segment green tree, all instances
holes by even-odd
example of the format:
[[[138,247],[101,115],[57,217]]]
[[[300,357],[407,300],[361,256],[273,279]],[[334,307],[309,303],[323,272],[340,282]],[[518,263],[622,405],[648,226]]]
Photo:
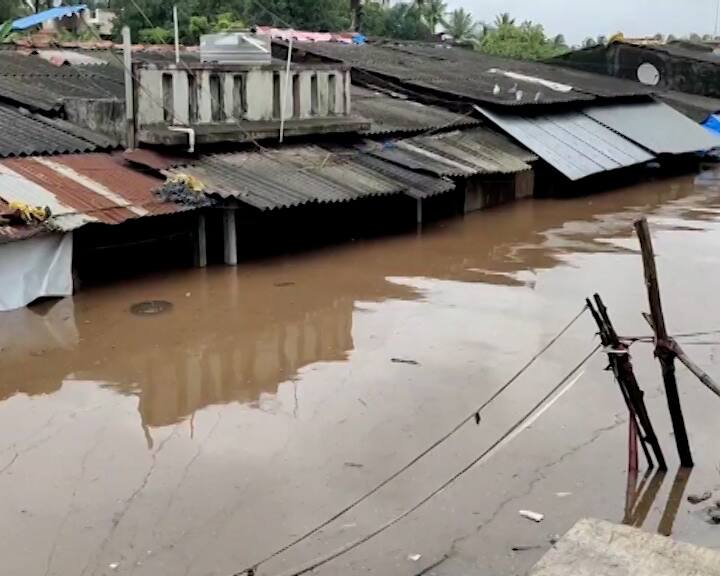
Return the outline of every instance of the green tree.
[[[388,10],[381,4],[375,1],[368,1],[361,6],[360,31],[367,36],[376,37],[388,36],[387,29]]]
[[[554,37],[552,41],[554,46],[559,49],[566,49],[568,48],[564,35],[560,34]]]
[[[423,19],[420,6],[403,3],[399,3],[389,8],[386,23],[386,35],[392,38],[411,40],[416,40],[429,39],[432,34],[429,28]]]
[[[440,24],[445,24],[444,18],[447,8],[446,3],[442,0],[426,0],[421,5],[420,10],[427,24],[430,29],[431,33],[435,34],[437,30],[437,26]]]
[[[475,32],[476,26],[471,14],[466,12],[462,7],[451,12],[445,24],[445,31],[457,42],[464,42],[470,40]]]
[[[508,14],[502,14],[496,20],[497,27],[487,30],[477,41],[475,49],[490,54],[522,59],[547,59],[567,51],[567,47],[563,44],[556,44],[555,39],[547,38],[541,25],[526,21],[518,26]]]
[[[588,37],[583,41],[582,46],[583,48],[587,48],[594,47],[598,45],[597,41],[593,38],[592,37]]]
[[[511,18],[510,13],[502,13],[496,17],[495,22],[495,27],[499,29],[503,27],[515,27],[515,19]]]

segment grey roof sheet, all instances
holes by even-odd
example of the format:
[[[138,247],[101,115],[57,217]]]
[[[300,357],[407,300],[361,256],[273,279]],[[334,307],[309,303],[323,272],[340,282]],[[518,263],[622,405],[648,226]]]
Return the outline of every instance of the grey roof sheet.
[[[712,134],[679,112],[661,102],[620,105],[598,106],[588,107],[584,111],[589,117],[656,154],[682,154],[706,150],[720,146],[720,137]]]
[[[44,111],[52,111],[60,108],[65,98],[124,98],[124,88],[122,70],[118,67],[109,65],[65,66],[56,66],[38,57],[8,51],[4,52],[0,51],[0,97],[19,103],[29,108]]]
[[[408,87],[439,92],[488,104],[505,105],[533,105],[589,101],[601,98],[640,96],[650,94],[649,89],[637,83],[538,62],[521,61],[495,57],[465,48],[453,47],[443,44],[385,41],[359,45],[348,45],[337,43],[295,43],[298,50],[346,63],[370,75],[376,81],[397,81]],[[508,76],[505,71],[570,86],[570,90],[556,90],[536,81],[528,81]]]
[[[372,122],[371,129],[362,132],[367,135],[376,135],[410,133],[436,129],[477,125],[480,121],[469,115],[461,115],[440,107],[426,105],[403,98],[393,96],[374,90],[368,89],[353,85],[351,91],[353,112]]]
[[[504,114],[482,108],[483,112],[488,118],[571,180],[576,180],[598,173],[646,162],[655,158],[651,154],[587,116],[579,112],[568,112],[551,116],[533,115]]]
[[[114,145],[108,139],[104,141],[95,134],[94,142],[85,131],[65,122],[46,119],[38,115],[23,113],[18,109],[0,104],[0,157],[81,152],[87,152]]]
[[[187,173],[197,177],[206,187],[207,193],[227,198],[235,198],[262,210],[294,206],[312,202],[339,202],[371,196],[406,193],[414,197],[430,196],[454,188],[453,182],[416,174],[385,162],[372,159],[355,148],[336,148],[332,150],[312,145],[296,145],[274,150],[231,153],[205,156],[191,165],[179,166],[165,170],[169,174]]]
[[[390,142],[371,150],[373,155],[409,168],[442,176],[469,176],[477,174],[500,173],[513,173],[531,169],[527,162],[537,160],[537,156],[515,145],[504,136],[483,128],[463,131],[457,131],[429,136],[421,136]]]
[[[702,123],[711,115],[720,111],[720,99],[668,90],[659,92],[655,94],[655,98],[665,103],[698,123]]]

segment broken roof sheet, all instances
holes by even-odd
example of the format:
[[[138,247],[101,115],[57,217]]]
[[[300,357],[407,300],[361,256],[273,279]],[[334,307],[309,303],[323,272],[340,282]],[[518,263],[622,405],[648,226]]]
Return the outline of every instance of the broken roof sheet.
[[[589,117],[640,145],[656,154],[682,154],[707,150],[720,146],[720,138],[706,130],[679,112],[662,102],[587,107],[584,111]]]
[[[527,162],[537,160],[537,156],[513,144],[506,137],[482,128],[463,131],[457,131],[429,136],[421,136],[390,142],[370,149],[370,153],[380,158],[399,164],[408,168],[441,176],[470,176],[478,174],[499,173],[505,174],[518,172],[531,169]]]
[[[69,231],[89,223],[117,224],[129,219],[185,211],[189,207],[159,201],[152,192],[163,183],[162,179],[148,175],[126,166],[115,156],[99,153],[44,157],[15,158],[0,160],[0,197],[7,203],[17,201],[36,206],[48,206],[53,214],[48,224],[55,230]]]
[[[375,135],[409,133],[431,130],[477,125],[479,121],[470,115],[461,115],[440,107],[426,105],[400,97],[394,97],[379,91],[368,89],[353,85],[351,91],[353,113],[371,121],[371,128],[362,132],[367,135]]]
[[[593,174],[639,164],[652,160],[654,156],[618,134],[580,112],[568,112],[550,115],[532,115],[506,114],[482,108],[485,116],[571,180],[577,180]]]
[[[407,87],[438,93],[450,94],[458,98],[468,99],[483,103],[510,106],[548,104],[591,101],[598,99],[649,95],[651,90],[638,83],[537,62],[513,60],[491,56],[472,50],[440,44],[391,41],[383,41],[358,45],[350,45],[335,43],[299,43],[294,45],[299,51],[343,62],[368,75],[368,82],[400,82]]]
[[[336,148],[332,150],[312,145],[296,145],[274,150],[220,154],[205,156],[192,164],[168,169],[167,173],[172,175],[183,173],[197,177],[205,186],[206,193],[239,200],[262,210],[294,206],[312,202],[339,202],[373,196],[406,193],[414,197],[426,197],[453,189],[454,185],[451,181],[418,174],[379,160],[366,158],[366,154],[352,148]]]
[[[23,112],[16,108],[0,104],[0,157],[19,156],[38,154],[53,154],[83,152],[87,152],[102,148],[112,148],[116,143],[105,137],[80,128],[61,120],[45,118],[39,115]]]

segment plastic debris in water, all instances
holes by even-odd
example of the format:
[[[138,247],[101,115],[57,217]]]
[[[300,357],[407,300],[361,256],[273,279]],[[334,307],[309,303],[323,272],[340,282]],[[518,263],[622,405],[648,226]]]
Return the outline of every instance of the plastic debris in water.
[[[408,556],[408,560],[415,562],[416,562],[423,556],[420,554],[411,554],[409,555]]]
[[[526,518],[535,522],[541,522],[544,518],[543,514],[527,510],[520,510],[519,513],[522,517]]]

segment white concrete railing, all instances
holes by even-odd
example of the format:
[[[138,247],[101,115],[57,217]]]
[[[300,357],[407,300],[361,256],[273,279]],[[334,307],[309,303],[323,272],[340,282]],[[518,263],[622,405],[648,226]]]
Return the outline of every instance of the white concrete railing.
[[[160,65],[143,63],[135,66],[136,124],[138,128],[153,125],[192,125],[234,123],[241,120],[279,122],[281,118],[281,106],[285,106],[284,119],[315,119],[350,115],[350,72],[348,68],[306,65],[290,68],[289,92],[286,96],[285,70],[279,65],[261,67],[208,65]]]

